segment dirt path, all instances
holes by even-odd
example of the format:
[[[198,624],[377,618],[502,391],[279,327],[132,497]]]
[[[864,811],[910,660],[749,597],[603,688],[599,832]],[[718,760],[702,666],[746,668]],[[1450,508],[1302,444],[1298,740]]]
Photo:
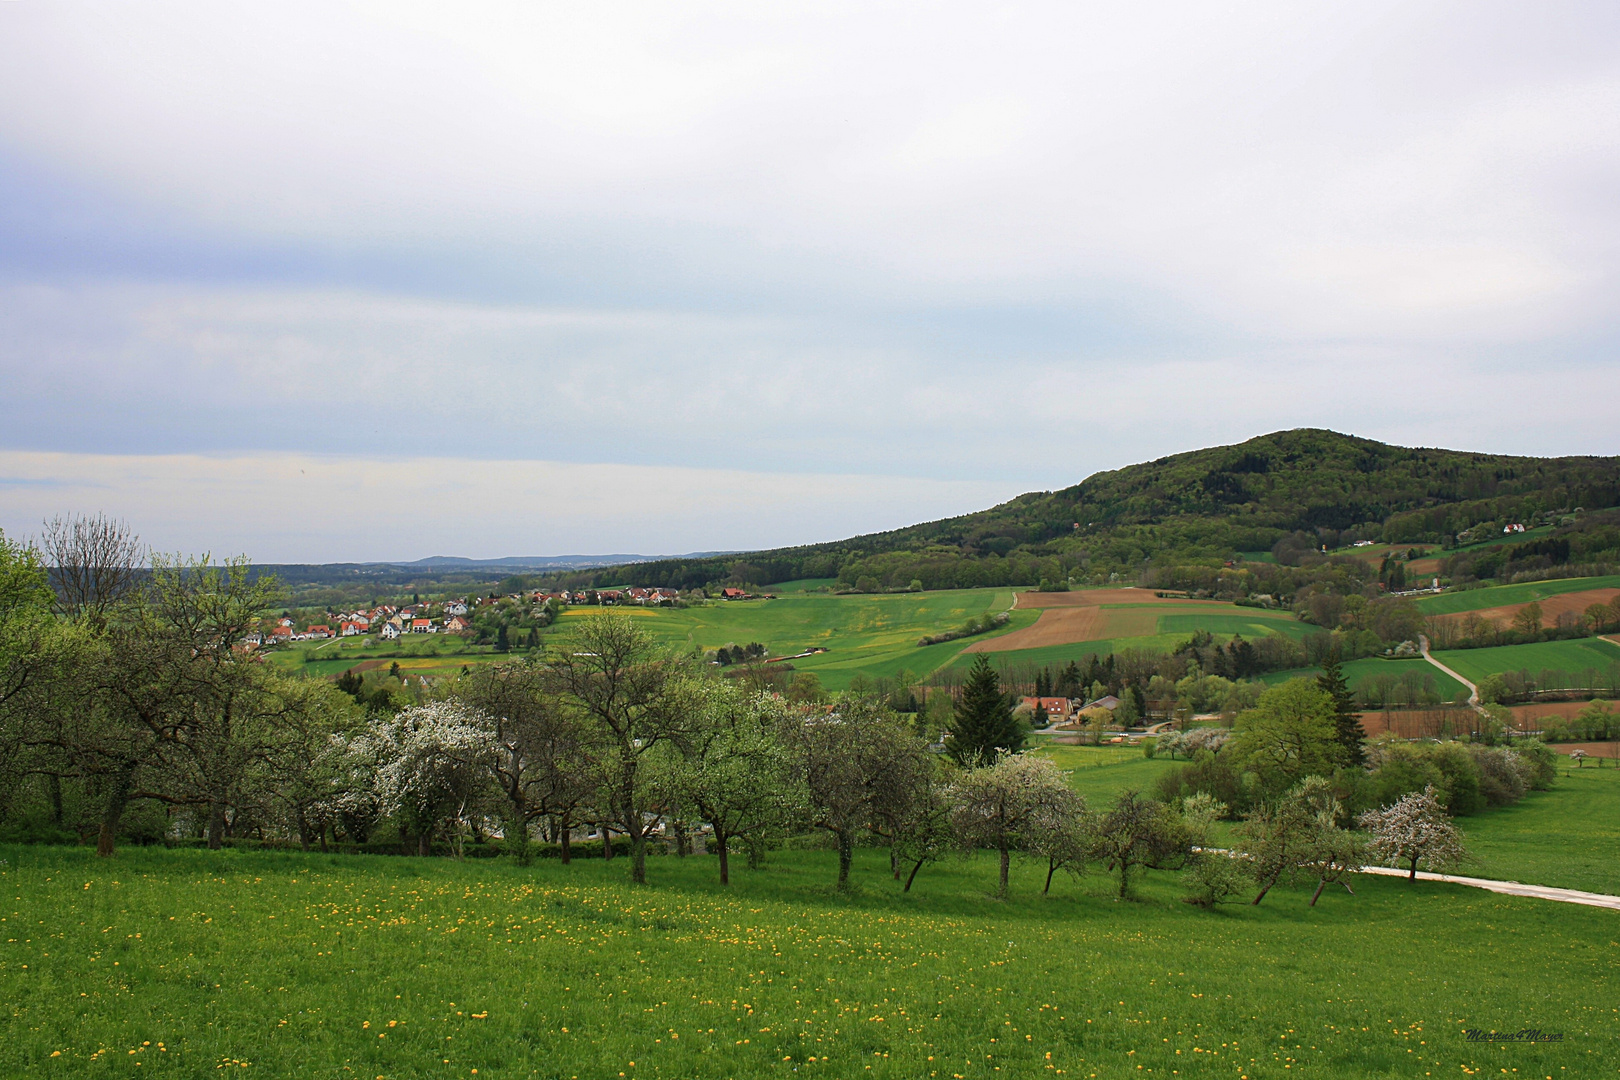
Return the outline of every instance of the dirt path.
[[[1474,710],[1483,714],[1487,712],[1480,703],[1477,686],[1473,683],[1431,655],[1428,637],[1420,635],[1419,640],[1422,657],[1429,663],[1467,687],[1470,693],[1467,704]]]
[[[1605,908],[1620,911],[1620,896],[1535,885],[1528,885],[1513,881],[1474,878],[1419,871],[1416,876],[1418,880],[1443,882],[1479,888],[1497,893]],[[1382,876],[1408,877],[1409,871],[1390,867],[1364,866],[1357,872]]]

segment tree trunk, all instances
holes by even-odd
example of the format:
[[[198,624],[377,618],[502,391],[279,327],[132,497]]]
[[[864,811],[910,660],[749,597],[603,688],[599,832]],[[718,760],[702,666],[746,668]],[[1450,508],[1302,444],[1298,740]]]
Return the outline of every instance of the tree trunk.
[[[684,823],[675,820],[672,825],[676,841],[676,854],[683,859],[688,853],[689,838]],[[724,884],[724,872],[722,872],[722,881]]]
[[[611,837],[611,831],[605,824],[598,829],[602,840],[604,855],[604,860],[612,860],[613,856]]]
[[[305,811],[301,806],[296,813],[296,821],[299,837],[301,851],[308,852],[310,848],[310,831]]]
[[[571,860],[571,823],[565,818],[560,818],[557,824],[557,830],[560,846],[560,860],[563,865],[568,865]]]
[[[62,783],[60,775],[52,773],[47,778],[53,825],[60,830],[63,826],[64,817]]]
[[[909,892],[917,874],[923,864],[924,860],[919,859],[915,863],[906,879],[902,892]]]
[[[1049,894],[1050,885],[1057,867],[1057,862],[1053,859],[1049,858],[1049,867],[1042,893],[1044,896]]]
[[[840,831],[836,834],[839,861],[837,887],[841,891],[848,888],[853,855],[853,838],[848,832]]]
[[[209,806],[209,822],[207,836],[207,847],[211,850],[219,850],[222,846],[226,822],[225,817],[225,807],[223,803],[217,800],[211,800]]]
[[[127,767],[120,770],[114,775],[99,830],[97,850],[98,857],[109,857],[114,854],[116,831],[127,803],[132,781],[132,769]]]
[[[715,830],[716,851],[719,859],[720,883],[724,886],[729,885],[728,842],[728,835],[720,829]]]
[[[1319,884],[1310,901],[1309,906],[1314,907],[1324,888],[1328,881],[1324,878],[1319,881]]]
[[[998,896],[1005,898],[1008,894],[1010,859],[1010,852],[1008,847],[1004,844],[999,847],[999,881]]]
[[[417,839],[418,855],[424,857],[431,856],[431,831],[424,831]]]
[[[1410,862],[1409,882],[1415,882],[1415,876],[1417,864],[1419,860],[1419,856],[1412,856]]]
[[[1272,879],[1263,883],[1260,892],[1252,902],[1252,906],[1258,906],[1275,882],[1276,878],[1274,876]]]
[[[639,830],[631,836],[632,852],[632,881],[637,884],[646,884],[645,862],[646,856],[646,837],[644,831]]]
[[[895,847],[891,844],[889,851],[892,875],[895,880],[899,880],[901,875],[901,866],[898,853]]]
[[[328,827],[329,823],[323,819],[320,826],[319,839],[320,849],[322,853],[328,852]]]

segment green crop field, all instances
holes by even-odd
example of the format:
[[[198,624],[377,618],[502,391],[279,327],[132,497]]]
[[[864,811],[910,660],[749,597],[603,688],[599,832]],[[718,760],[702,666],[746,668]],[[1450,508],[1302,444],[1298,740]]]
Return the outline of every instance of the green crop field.
[[[1467,678],[1477,682],[1491,674],[1512,671],[1528,670],[1533,673],[1551,669],[1578,674],[1589,668],[1603,671],[1620,661],[1620,647],[1602,638],[1587,638],[1540,643],[1436,652],[1435,657]]]
[[[1169,614],[1158,617],[1158,628],[1161,634],[1176,635],[1186,638],[1195,631],[1202,630],[1219,635],[1241,634],[1249,639],[1276,632],[1299,640],[1311,632],[1320,632],[1320,628],[1300,622],[1287,612],[1268,614],[1257,613],[1252,609],[1240,609],[1238,614],[1199,613],[1195,614]]]
[[[1423,659],[1386,660],[1375,658],[1367,658],[1343,663],[1342,670],[1348,685],[1353,690],[1365,681],[1387,676],[1399,679],[1408,673],[1414,673],[1420,680],[1431,676],[1440,695],[1447,700],[1467,691],[1462,684]],[[1319,668],[1290,670],[1268,673],[1259,678],[1272,686],[1299,676],[1313,677],[1321,673]]]
[[[1620,587],[1620,576],[1609,576],[1563,579],[1498,586],[1444,593],[1417,598],[1414,602],[1423,613],[1428,615],[1453,614],[1546,599],[1552,596],[1591,589]]]
[[[828,852],[785,852],[721,890],[710,858],[653,859],[650,887],[628,886],[622,862],[562,865],[194,850],[127,850],[108,863],[79,848],[0,848],[5,925],[0,957],[0,1073],[68,1077],[247,1075],[315,1077],[783,1077],[990,1078],[1000,1076],[1346,1077],[1611,1075],[1614,1067],[1614,967],[1620,960],[1612,912],[1384,878],[1356,879],[1354,898],[1336,889],[1311,909],[1305,886],[1276,888],[1263,906],[1233,905],[1208,914],[1183,904],[1173,875],[1148,873],[1135,902],[1118,903],[1100,872],[1039,895],[1040,868],[1016,866],[1011,900],[993,901],[991,859],[963,859],[925,870],[908,896],[887,874],[883,852],[861,851],[854,896],[832,894],[833,858]],[[1564,1035],[1563,1042],[1493,1045],[1465,1041],[1466,1028],[1513,1031],[1529,1025]]]
[[[787,593],[774,600],[718,602],[687,608],[617,608],[612,611],[633,618],[658,641],[680,652],[754,642],[765,644],[773,657],[790,656],[811,647],[826,648],[828,652],[791,660],[795,670],[813,671],[828,689],[844,689],[856,675],[892,675],[903,669],[922,676],[944,664],[979,637],[925,647],[916,645],[921,636],[948,631],[979,615],[1010,609],[1014,594],[1005,588],[914,593],[838,596],[816,593]],[[566,634],[570,622],[601,611],[595,608],[572,608],[559,621],[556,633]],[[1016,610],[1002,633],[1033,624],[1040,612]],[[548,635],[548,648],[556,638]]]
[[[301,642],[275,648],[267,653],[271,662],[290,671],[314,677],[334,677],[360,664],[372,661],[386,669],[395,661],[406,673],[434,678],[455,674],[464,665],[511,659],[510,655],[496,652],[492,646],[477,646],[456,635],[437,634],[433,635],[407,635],[395,641],[385,641],[374,635],[333,639],[323,642]]]

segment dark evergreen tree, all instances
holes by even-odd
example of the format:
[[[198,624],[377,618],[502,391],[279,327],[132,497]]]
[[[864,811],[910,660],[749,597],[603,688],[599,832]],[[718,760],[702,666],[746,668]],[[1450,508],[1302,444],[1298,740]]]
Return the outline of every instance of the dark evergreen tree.
[[[964,767],[975,768],[992,764],[1005,752],[1015,752],[1022,748],[1025,728],[1013,715],[1013,702],[1001,689],[999,674],[990,664],[987,654],[979,653],[970,670],[954,710],[953,730],[946,742],[946,751],[953,760]]]
[[[1049,670],[1043,667],[1036,672],[1034,687],[1034,694],[1038,697],[1047,697],[1052,696],[1052,682]]]
[[[1338,654],[1334,652],[1327,657],[1323,664],[1323,671],[1318,680],[1318,686],[1332,698],[1334,704],[1336,739],[1341,744],[1347,764],[1358,766],[1365,764],[1364,743],[1365,735],[1354,699],[1343,675]]]
[[[496,640],[495,647],[498,652],[504,653],[510,651],[510,641],[507,627],[504,623],[499,626]]]
[[[1058,696],[1071,697],[1081,696],[1081,674],[1077,663],[1071,660],[1061,673],[1054,688],[1055,692]]]

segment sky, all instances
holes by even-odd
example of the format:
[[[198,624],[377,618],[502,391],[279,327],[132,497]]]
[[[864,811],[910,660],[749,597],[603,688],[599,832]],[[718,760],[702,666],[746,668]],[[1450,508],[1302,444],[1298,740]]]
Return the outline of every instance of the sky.
[[[0,3],[0,530],[23,539],[56,514],[109,512],[158,549],[291,562],[747,549],[829,540],[969,511],[1146,459],[1298,426],[1324,427],[1396,443],[1521,454],[1620,454],[1620,7],[1611,3],[669,4],[22,3]]]

